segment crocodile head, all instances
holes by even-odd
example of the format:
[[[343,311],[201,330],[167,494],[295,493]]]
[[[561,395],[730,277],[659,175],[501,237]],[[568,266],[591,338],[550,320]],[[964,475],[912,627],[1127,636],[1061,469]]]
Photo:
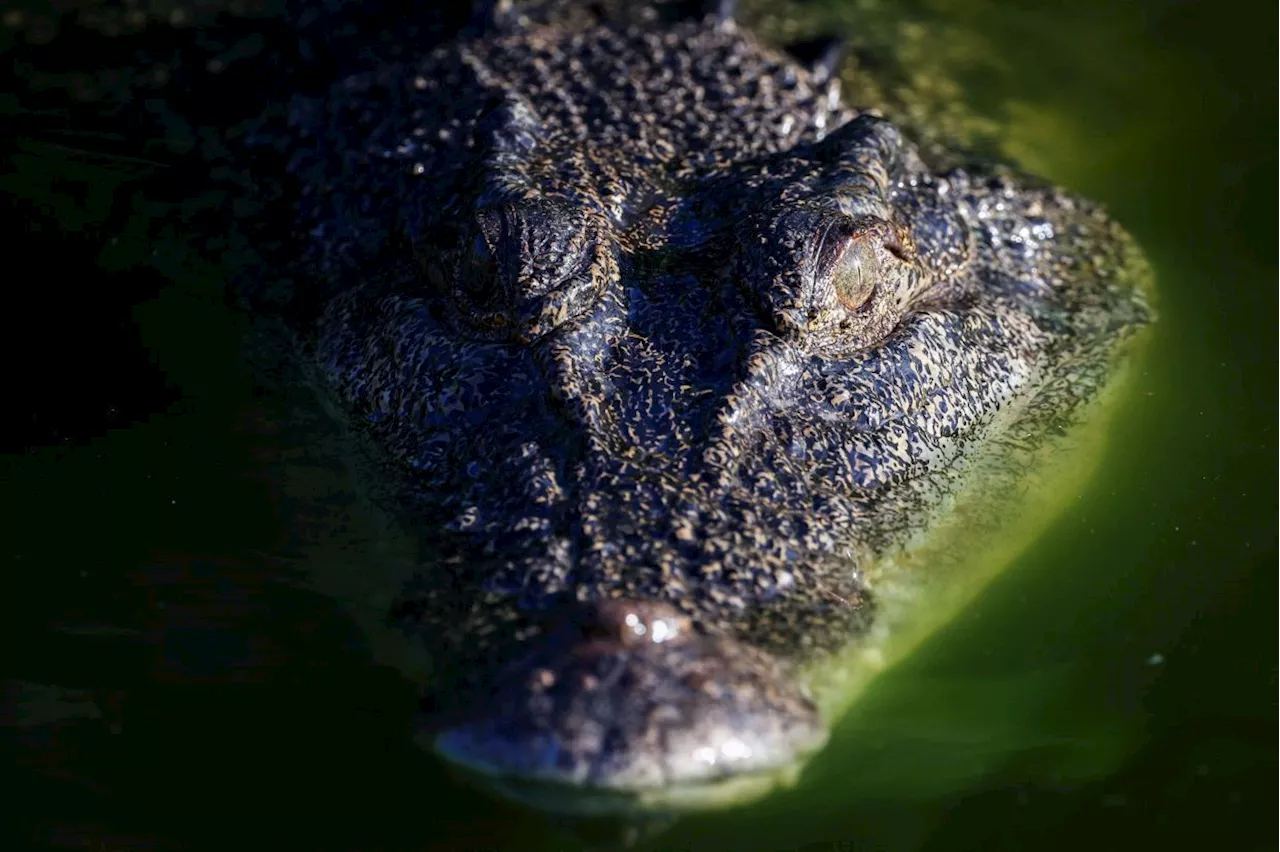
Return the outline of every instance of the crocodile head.
[[[602,22],[547,12],[518,16],[499,4],[503,21],[416,59],[343,80],[326,96],[293,105],[297,217],[312,240],[304,265],[323,298],[305,348],[321,392],[372,446],[400,514],[422,534],[431,555],[391,616],[428,645],[437,664],[422,711],[422,742],[525,801],[594,812],[695,805],[770,783],[824,743],[827,729],[802,676],[810,662],[857,642],[878,619],[878,586],[866,567],[929,528],[992,447],[1030,448],[1064,426],[1105,382],[1118,342],[1147,315],[1127,270],[1136,254],[1126,236],[1093,205],[996,167],[932,168],[891,122],[842,105],[835,81],[763,46],[728,20]]]

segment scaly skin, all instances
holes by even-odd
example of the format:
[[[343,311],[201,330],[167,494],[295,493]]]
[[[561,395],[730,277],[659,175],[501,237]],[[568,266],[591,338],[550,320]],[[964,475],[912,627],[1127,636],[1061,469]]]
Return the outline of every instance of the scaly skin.
[[[300,336],[325,400],[372,445],[399,511],[435,553],[390,619],[426,643],[437,665],[422,716],[423,743],[518,795],[540,784],[577,792],[580,809],[625,810],[644,796],[667,807],[698,799],[688,791],[784,771],[823,743],[827,729],[800,675],[814,660],[855,643],[877,616],[877,589],[865,570],[926,528],[962,486],[973,459],[1001,443],[1033,448],[1063,426],[1104,384],[1119,342],[1148,315],[1127,271],[1139,262],[1129,239],[1093,205],[990,166],[935,173],[892,123],[841,105],[837,87],[718,17],[602,21],[552,2],[519,14],[500,7],[494,20],[430,54],[342,80],[323,97],[295,101],[285,131],[299,193],[292,216],[307,243],[294,276],[317,309]]]

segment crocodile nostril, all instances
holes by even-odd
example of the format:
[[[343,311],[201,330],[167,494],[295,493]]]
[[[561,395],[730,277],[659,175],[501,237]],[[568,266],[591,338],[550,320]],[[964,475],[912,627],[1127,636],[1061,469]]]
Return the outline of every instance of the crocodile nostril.
[[[579,627],[584,638],[618,643],[624,646],[651,643],[659,644],[672,641],[689,634],[692,628],[689,618],[670,605],[645,601],[611,600],[598,603],[583,615]]]

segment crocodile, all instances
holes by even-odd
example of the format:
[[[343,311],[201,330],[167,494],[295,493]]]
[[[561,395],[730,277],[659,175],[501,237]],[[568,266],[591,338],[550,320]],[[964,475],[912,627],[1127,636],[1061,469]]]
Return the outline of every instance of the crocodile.
[[[1081,418],[1112,379],[1127,340],[1149,320],[1139,249],[1098,205],[984,159],[931,155],[878,110],[845,105],[832,50],[803,62],[747,33],[724,2],[676,15],[668,6],[482,3],[456,40],[346,75],[324,92],[294,99],[255,139],[288,155],[291,283],[300,356],[324,403],[368,451],[380,488],[429,555],[389,609],[387,622],[427,648],[432,664],[415,729],[421,745],[507,796],[548,809],[597,814],[676,810],[745,799],[794,774],[826,741],[835,718],[816,673],[883,630],[901,593],[886,563],[941,524],[974,481],[994,489]],[[927,583],[928,564],[905,582]]]

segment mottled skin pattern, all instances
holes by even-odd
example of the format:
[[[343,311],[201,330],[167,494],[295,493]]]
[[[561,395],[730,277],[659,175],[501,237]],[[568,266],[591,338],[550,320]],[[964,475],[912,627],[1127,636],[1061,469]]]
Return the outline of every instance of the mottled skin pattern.
[[[342,80],[326,95],[290,107],[291,171],[303,189],[293,216],[308,245],[296,275],[323,305],[302,336],[315,382],[342,419],[367,439],[400,514],[422,534],[430,557],[390,618],[426,644],[438,664],[422,713],[423,740],[454,761],[489,774],[622,794],[786,768],[825,740],[826,728],[797,673],[806,663],[855,642],[877,615],[876,592],[863,569],[924,529],[962,484],[969,459],[997,439],[1034,446],[1096,393],[1118,340],[1146,317],[1140,298],[1121,274],[1132,245],[1093,205],[984,167],[934,173],[894,124],[841,104],[837,86],[714,15],[677,21],[601,20],[551,4],[519,14],[499,7],[495,19],[428,55]],[[999,434],[1021,412],[1019,435]]]

